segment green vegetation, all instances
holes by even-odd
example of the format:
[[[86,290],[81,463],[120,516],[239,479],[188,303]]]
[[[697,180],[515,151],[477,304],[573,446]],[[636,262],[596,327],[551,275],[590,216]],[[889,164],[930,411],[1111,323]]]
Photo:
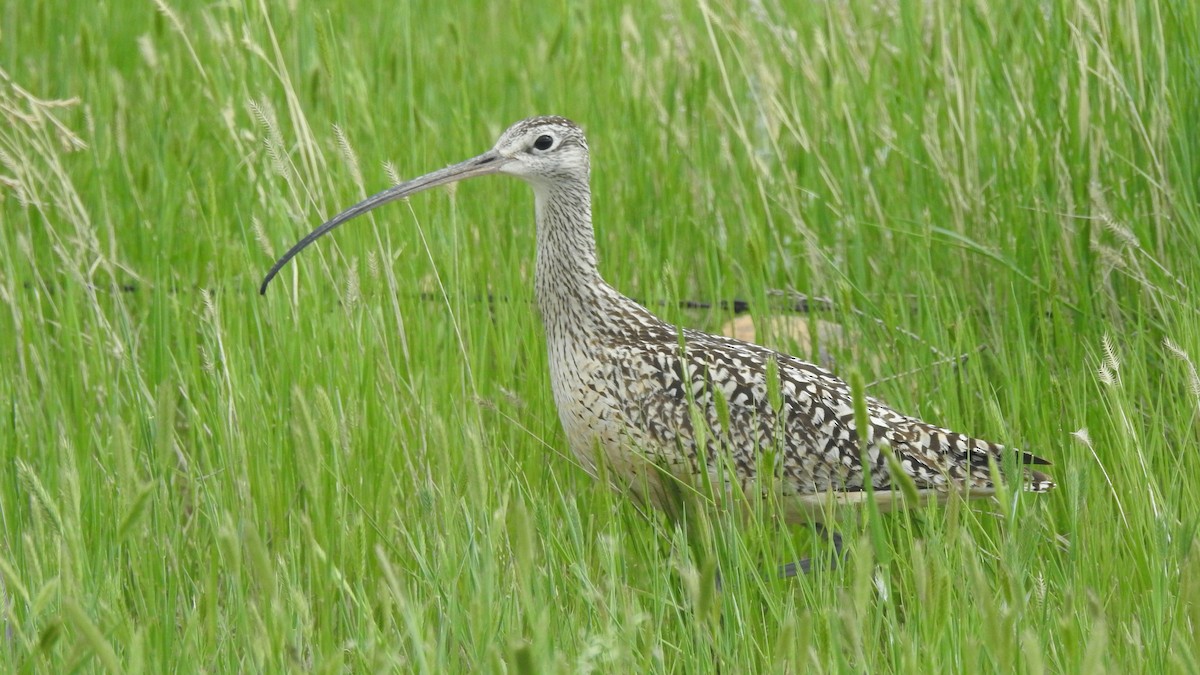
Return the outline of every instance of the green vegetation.
[[[1200,375],[1200,16],[1200,4],[1184,0],[844,2],[559,3],[295,2],[146,3],[10,0],[0,10],[0,671],[469,671],[722,672],[1193,671],[1200,669]],[[531,192],[516,180],[482,179],[383,209],[305,251],[262,298],[256,287],[275,257],[326,217],[378,188],[484,151],[509,122],[537,113],[560,113],[583,123],[591,141],[601,270],[612,283],[680,324],[717,331],[730,312],[680,309],[677,300],[745,298],[766,315],[779,288],[827,298],[857,346],[833,351],[839,369],[899,409],[1051,458],[1057,491],[885,516],[865,509],[846,513],[847,565],[798,580],[773,579],[775,564],[824,550],[809,532],[712,512],[684,533],[592,482],[568,455],[550,394],[539,318],[532,303],[534,236]],[[766,339],[805,356],[814,345]]]

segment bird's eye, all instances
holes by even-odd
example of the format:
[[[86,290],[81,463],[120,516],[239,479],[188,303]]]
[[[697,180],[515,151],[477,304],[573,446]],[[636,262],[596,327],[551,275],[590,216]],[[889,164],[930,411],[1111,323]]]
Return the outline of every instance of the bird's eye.
[[[553,144],[553,138],[549,135],[541,135],[534,141],[533,147],[538,150],[548,150]]]

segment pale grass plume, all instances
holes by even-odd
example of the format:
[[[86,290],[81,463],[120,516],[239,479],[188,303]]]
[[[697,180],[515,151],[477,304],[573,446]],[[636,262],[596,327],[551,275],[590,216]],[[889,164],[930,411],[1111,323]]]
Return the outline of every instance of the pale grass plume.
[[[211,324],[215,327],[217,311],[212,292],[205,288],[200,288],[200,294],[203,319]],[[201,365],[203,372],[210,374],[217,373],[216,362],[216,356],[213,350],[203,343],[198,346],[201,358]]]
[[[191,41],[188,36],[183,23],[179,17],[171,7],[166,4],[165,0],[154,0],[154,3],[159,12],[166,18],[172,29],[176,33],[181,37],[193,63],[203,79],[207,82],[209,78],[207,73]]]
[[[1100,469],[1116,504],[1122,520],[1128,528],[1129,523],[1119,496],[1111,477],[1104,464],[1095,450],[1089,431],[1086,426],[1081,428],[1071,434],[1077,441],[1089,450],[1095,463]]]
[[[201,288],[200,293],[201,299],[205,314],[207,319],[215,321],[217,312],[214,296],[211,291],[206,288]]]
[[[339,125],[333,124],[333,131],[341,154],[351,173],[351,178],[354,184],[358,189],[361,195],[365,196],[365,187],[358,157],[350,143],[343,129]]]
[[[1123,271],[1127,269],[1127,265],[1124,257],[1119,250],[1100,242],[1096,242],[1092,244],[1093,251],[1097,254],[1104,277],[1106,277],[1114,271]]]
[[[1109,333],[1102,335],[1102,348],[1103,354],[1098,371],[1098,379],[1110,389],[1108,400],[1110,407],[1109,411],[1114,425],[1122,437],[1120,442],[1126,445],[1136,459],[1142,476],[1141,484],[1146,489],[1147,502],[1157,518],[1162,516],[1163,498],[1146,458],[1145,447],[1138,426],[1130,415],[1122,391],[1122,384],[1119,371],[1121,366],[1116,347]]]
[[[250,110],[266,134],[262,141],[276,173],[282,177],[290,184],[292,180],[292,173],[284,148],[284,141],[276,117],[274,109],[270,102],[264,98],[261,103],[252,99],[248,103]]]
[[[353,310],[356,306],[361,297],[359,276],[357,269],[357,259],[353,259],[349,267],[344,295],[344,303],[347,310]]]
[[[1103,357],[1098,370],[1099,379],[1105,384],[1111,386],[1120,386],[1120,381],[1119,371],[1120,367],[1120,362],[1116,354],[1115,348],[1112,340],[1108,333],[1105,333],[1102,338]]]
[[[375,251],[373,250],[367,252],[366,264],[367,268],[368,276],[372,281],[378,281],[381,276],[381,272],[378,257]]]
[[[49,517],[54,527],[60,534],[64,533],[63,519],[59,507],[37,475],[34,468],[18,457],[15,461],[19,481],[25,487],[25,493],[33,498],[33,502],[40,506]]]
[[[1048,587],[1047,580],[1044,574],[1038,573],[1031,578],[1033,585],[1033,592],[1032,596],[1038,609],[1041,610],[1045,608],[1047,599]]]
[[[206,31],[206,35],[212,43],[219,46],[223,49],[228,49],[236,42],[234,25],[229,20],[221,21],[213,14],[209,12],[205,12],[202,16]]]
[[[266,1],[259,0],[257,6],[268,43],[266,49],[258,44],[248,26],[244,26],[242,41],[247,51],[263,62],[279,82],[276,90],[282,93],[287,118],[291,124],[293,136],[291,146],[278,145],[278,151],[282,153],[285,147],[290,149],[285,153],[295,175],[289,186],[292,190],[296,214],[306,213],[305,203],[309,209],[324,212],[324,191],[317,189],[328,176],[325,170],[326,162],[307,119],[301,97],[292,81],[288,68],[289,62],[273,26]]]
[[[397,185],[403,182],[393,162],[389,161],[386,161],[383,166],[385,174],[392,185]]]
[[[269,100],[264,97],[261,101],[249,100],[247,106],[263,131],[262,143],[267,153],[272,170],[284,180],[288,189],[288,204],[294,217],[299,218],[305,213],[303,191],[297,171],[291,156],[288,152],[275,110]]]
[[[236,142],[240,148],[244,147],[248,143],[257,142],[257,136],[249,129],[240,127],[237,123],[237,115],[233,105],[226,105],[221,108],[220,114],[221,124],[229,134],[230,138]]]
[[[0,175],[0,186],[11,191],[18,203],[23,208],[28,206],[26,193],[23,189],[20,181],[10,176]],[[0,157],[0,164],[4,164],[2,156]]]
[[[255,240],[267,258],[274,259],[277,257],[261,222],[257,216],[251,216],[251,231]]]
[[[695,48],[689,32],[684,30],[672,31],[670,38],[649,38],[650,48],[631,9],[625,9],[620,21],[621,51],[624,58],[625,72],[630,82],[630,90],[653,107],[656,122],[666,133],[670,134],[672,143],[680,149],[687,149],[693,141],[685,131],[677,125],[671,124],[671,120],[686,110],[686,102],[677,90],[668,95],[664,84],[669,81],[668,75],[678,76],[695,73],[696,61],[693,54]]]
[[[1139,255],[1161,272],[1177,286],[1182,290],[1188,290],[1187,285],[1175,275],[1141,244],[1135,233],[1126,225],[1116,220],[1110,215],[1106,213],[1099,217],[1106,231],[1111,234],[1121,243],[1123,248],[1127,248]],[[1146,278],[1144,273],[1139,270],[1138,282],[1144,285],[1154,287]],[[1177,299],[1173,296],[1167,295],[1173,299]]]
[[[29,237],[24,233],[20,233],[17,238],[17,244],[18,250],[25,258],[33,259],[34,255],[35,255],[33,245]]]
[[[1184,364],[1187,369],[1188,377],[1189,391],[1195,400],[1197,406],[1197,410],[1200,411],[1200,373],[1198,373],[1197,368],[1187,352],[1169,337],[1163,337],[1163,345],[1165,349]]]
[[[1111,215],[1105,213],[1100,216],[1100,220],[1106,231],[1113,235],[1123,246],[1135,249],[1141,249],[1140,243],[1135,234],[1128,227],[1114,219]]]
[[[271,64],[270,59],[260,44],[254,38],[249,25],[243,25],[241,43],[243,47],[250,53],[266,63]]]
[[[1104,229],[1115,241],[1111,246],[1095,238],[1090,245],[1100,260],[1105,276],[1116,270],[1137,284],[1162,315],[1168,314],[1172,305],[1184,307],[1200,312],[1193,303],[1184,297],[1189,291],[1188,285],[1142,245],[1136,233],[1126,225],[1116,219],[1105,209],[1101,191],[1093,189],[1093,201],[1098,204],[1101,214],[1096,219]],[[1172,286],[1182,292],[1184,296],[1171,291]]]
[[[147,67],[152,71],[157,72],[160,67],[160,63],[157,50],[156,50],[153,39],[149,34],[143,34],[136,39],[139,53]]]

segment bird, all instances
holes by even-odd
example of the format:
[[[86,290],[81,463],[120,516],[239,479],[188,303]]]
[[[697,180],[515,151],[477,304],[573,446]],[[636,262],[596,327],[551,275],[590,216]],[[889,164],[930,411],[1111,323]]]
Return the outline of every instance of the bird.
[[[952,497],[981,498],[996,494],[995,468],[1014,454],[1023,490],[1041,494],[1056,487],[1052,477],[1035,468],[1050,461],[904,415],[878,399],[858,394],[859,413],[853,388],[830,371],[790,355],[741,340],[675,326],[615,289],[600,276],[591,208],[589,143],[579,125],[561,116],[537,116],[514,123],[484,154],[385,189],[346,209],[308,234],[277,260],[260,285],[262,295],[278,272],[304,248],[344,223],[375,208],[441,185],[492,174],[512,175],[531,185],[535,197],[536,251],[534,290],[544,330],[553,398],[568,445],[584,469],[640,503],[677,514],[680,494],[704,494],[743,503],[760,498],[770,499],[784,523],[811,525],[821,532],[835,509],[872,500],[881,512]],[[809,570],[809,560],[781,567],[783,576]],[[834,534],[834,544],[840,557],[842,539]]]

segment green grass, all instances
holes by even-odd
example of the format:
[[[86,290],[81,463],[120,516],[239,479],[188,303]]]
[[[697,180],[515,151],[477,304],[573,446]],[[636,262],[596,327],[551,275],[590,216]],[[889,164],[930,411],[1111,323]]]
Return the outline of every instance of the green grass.
[[[83,3],[25,0],[0,5],[0,580],[0,671],[591,671],[825,671],[1159,672],[1200,670],[1200,381],[1194,365],[1200,348],[1200,4],[1179,0],[1020,3],[888,2],[617,3],[336,3]],[[871,392],[905,411],[1051,458],[1058,490],[894,515],[846,514],[847,566],[798,580],[772,579],[773,564],[820,550],[809,533],[707,513],[685,534],[593,483],[569,456],[549,391],[540,323],[531,299],[534,238],[530,190],[505,178],[475,181],[382,210],[304,252],[262,298],[256,287],[276,255],[341,207],[403,178],[482,152],[508,123],[539,112],[569,115],[589,131],[602,273],[679,324],[717,330],[729,313],[676,309],[677,299],[746,298],[769,314],[771,288],[829,297],[858,347],[834,353],[843,376],[860,370]],[[802,355],[811,347],[768,338]]]

